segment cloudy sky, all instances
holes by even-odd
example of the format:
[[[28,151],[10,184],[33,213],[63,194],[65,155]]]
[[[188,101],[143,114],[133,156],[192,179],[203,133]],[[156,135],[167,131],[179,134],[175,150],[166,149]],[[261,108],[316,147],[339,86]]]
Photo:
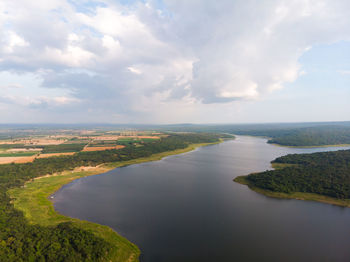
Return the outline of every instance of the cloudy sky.
[[[334,121],[350,120],[350,0],[340,0],[182,0],[0,0],[0,123],[99,123],[235,123],[258,122]]]

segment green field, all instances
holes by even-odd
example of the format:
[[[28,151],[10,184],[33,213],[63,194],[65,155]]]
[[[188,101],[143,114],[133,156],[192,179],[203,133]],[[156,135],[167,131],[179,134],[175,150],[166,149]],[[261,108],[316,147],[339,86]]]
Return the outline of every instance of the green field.
[[[15,148],[24,148],[24,144],[0,144],[0,150],[5,150]]]
[[[114,147],[118,144],[89,144],[88,147]]]
[[[105,172],[114,168],[118,167],[146,162],[159,160],[166,156],[183,153],[193,150],[198,147],[217,143],[202,143],[200,144],[190,144],[187,148],[164,152],[147,157],[112,163],[107,163],[89,171],[66,171],[55,175],[47,176],[27,182],[24,187],[11,189],[7,192],[13,200],[13,203],[16,209],[21,210],[24,214],[26,219],[32,224],[38,224],[44,226],[52,226],[64,222],[71,222],[80,228],[85,229],[102,238],[113,245],[115,247],[109,257],[109,261],[126,261],[130,262],[137,261],[140,251],[137,247],[108,227],[93,223],[67,217],[57,213],[54,209],[53,204],[49,199],[50,195],[57,191],[61,186],[81,177],[93,175]]]
[[[42,146],[43,148],[42,153],[59,153],[74,152],[78,152],[82,150],[86,144],[85,143],[81,144],[73,143],[75,144],[68,144],[50,145],[46,145]]]
[[[157,138],[142,138],[141,140],[144,142],[151,142],[159,139]]]
[[[40,152],[35,151],[37,152],[25,152],[5,153],[7,152],[3,153],[0,153],[0,157],[16,157],[31,156],[38,154]]]
[[[100,147],[115,146],[117,145],[117,141],[113,140],[104,140],[100,141],[100,140],[98,141],[94,141],[89,144],[88,147]]]

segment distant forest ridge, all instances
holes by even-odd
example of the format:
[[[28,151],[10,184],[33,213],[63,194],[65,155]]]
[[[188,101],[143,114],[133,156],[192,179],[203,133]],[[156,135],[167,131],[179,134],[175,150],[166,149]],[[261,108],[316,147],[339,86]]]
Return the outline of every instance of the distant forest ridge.
[[[20,137],[26,135],[29,131],[31,134],[34,130],[41,134],[51,133],[53,129],[63,128],[80,129],[86,128],[98,130],[138,130],[148,130],[178,132],[194,132],[217,133],[227,133],[239,135],[243,135],[260,136],[269,138],[268,142],[286,146],[318,146],[344,144],[350,144],[350,120],[343,122],[321,122],[299,123],[277,123],[255,124],[186,124],[164,125],[152,125],[124,124],[120,125],[106,124],[84,124],[76,125],[60,124],[51,125],[47,124],[13,125],[0,125],[0,139],[6,139]]]
[[[167,128],[172,131],[195,132],[210,132],[229,133],[239,135],[247,135],[265,137],[269,138],[268,143],[272,143],[287,146],[320,146],[329,145],[350,144],[350,122],[327,122],[323,123],[303,123],[259,124],[233,125],[178,125]]]
[[[350,127],[337,127],[331,126],[329,127],[320,127],[306,128],[297,130],[293,130],[288,134],[277,136],[269,140],[268,142],[282,145],[291,146],[316,146],[329,145],[346,144],[350,144]]]
[[[268,143],[272,143],[287,146],[320,146],[329,145],[350,144],[350,122],[328,122],[326,123],[297,123],[275,124],[261,124],[239,125],[225,125],[201,126],[197,125],[179,126],[173,127],[173,130],[180,131],[214,132],[229,133],[239,135],[247,135],[265,137],[269,138]]]

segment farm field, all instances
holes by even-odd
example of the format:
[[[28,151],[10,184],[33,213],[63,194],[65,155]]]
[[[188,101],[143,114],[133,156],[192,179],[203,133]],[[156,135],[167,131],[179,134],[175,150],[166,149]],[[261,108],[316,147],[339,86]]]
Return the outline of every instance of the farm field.
[[[37,158],[45,158],[72,155],[81,152],[89,152],[121,149],[130,146],[140,147],[147,143],[155,141],[167,136],[167,135],[159,133],[152,134],[152,132],[116,131],[84,130],[69,130],[54,130],[50,133],[49,131],[44,135],[31,130],[24,131],[25,135],[21,137],[17,136],[11,139],[0,139],[0,164],[19,163],[26,163],[34,161]]]
[[[74,152],[69,152],[67,153],[53,153],[41,154],[36,157],[39,158],[45,158],[57,156],[63,156],[72,155],[76,153]]]
[[[18,157],[0,157],[0,164],[4,164],[17,163],[24,163],[33,162],[35,158],[35,156],[20,157],[16,156]]]

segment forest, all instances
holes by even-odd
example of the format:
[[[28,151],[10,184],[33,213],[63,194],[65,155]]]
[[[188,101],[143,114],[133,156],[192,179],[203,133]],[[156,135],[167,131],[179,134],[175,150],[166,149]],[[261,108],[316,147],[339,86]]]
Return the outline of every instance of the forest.
[[[318,146],[344,144],[350,144],[350,122],[316,122],[314,123],[286,123],[250,124],[214,125],[180,125],[168,126],[166,130],[182,131],[189,130],[197,132],[221,132],[239,135],[245,135],[267,137],[269,143],[277,144],[287,146]]]
[[[308,154],[293,154],[277,158],[271,163],[290,164],[283,168],[249,175],[246,178],[250,185],[275,192],[281,192],[286,193],[299,192],[314,193],[340,199],[350,199],[350,150],[339,150],[341,151],[316,153]]]
[[[87,231],[78,228],[71,223],[62,223],[54,227],[46,227],[28,224],[22,213],[15,209],[7,193],[10,188],[19,187],[23,186],[26,181],[44,175],[73,169],[80,166],[95,166],[101,164],[110,162],[123,161],[149,156],[153,154],[177,149],[186,148],[189,144],[196,143],[207,143],[216,142],[223,136],[216,134],[171,134],[158,140],[150,141],[139,147],[128,146],[122,149],[116,150],[109,150],[97,152],[81,152],[74,155],[37,159],[31,163],[19,164],[12,164],[0,165],[0,261],[111,261],[109,254],[115,253],[114,247],[103,239],[98,237]]]
[[[288,133],[284,134],[278,134],[267,142],[272,143],[289,146],[316,146],[329,145],[346,144],[350,144],[350,127],[323,126],[325,127],[311,128],[304,128],[300,129],[292,130]]]

